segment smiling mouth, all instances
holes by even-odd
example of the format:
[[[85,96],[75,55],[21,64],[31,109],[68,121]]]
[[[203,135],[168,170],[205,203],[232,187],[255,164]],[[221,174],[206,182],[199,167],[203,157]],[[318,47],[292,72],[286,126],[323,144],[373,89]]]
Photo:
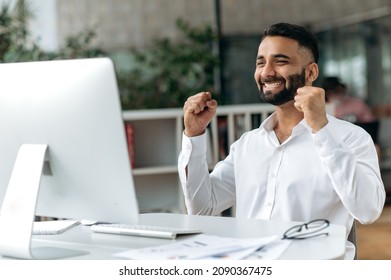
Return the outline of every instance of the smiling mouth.
[[[284,83],[282,82],[275,82],[271,83],[269,82],[267,83],[263,83],[263,87],[266,89],[270,89],[268,90],[280,87],[284,85]]]

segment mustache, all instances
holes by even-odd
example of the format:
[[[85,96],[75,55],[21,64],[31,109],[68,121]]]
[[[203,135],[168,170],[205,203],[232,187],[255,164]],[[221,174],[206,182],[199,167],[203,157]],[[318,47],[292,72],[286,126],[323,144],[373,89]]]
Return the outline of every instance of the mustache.
[[[269,77],[265,77],[267,78],[262,78],[258,81],[261,83],[265,83],[278,82],[284,82],[284,84],[286,80],[283,78]]]

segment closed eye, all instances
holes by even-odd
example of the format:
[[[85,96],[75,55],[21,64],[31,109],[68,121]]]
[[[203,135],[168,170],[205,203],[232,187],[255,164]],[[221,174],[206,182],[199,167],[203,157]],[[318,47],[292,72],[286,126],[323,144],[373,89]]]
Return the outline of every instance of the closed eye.
[[[257,67],[263,67],[265,64],[265,62],[263,61],[257,61],[256,64]]]
[[[277,60],[275,63],[278,65],[284,65],[289,63],[289,61],[285,60]]]

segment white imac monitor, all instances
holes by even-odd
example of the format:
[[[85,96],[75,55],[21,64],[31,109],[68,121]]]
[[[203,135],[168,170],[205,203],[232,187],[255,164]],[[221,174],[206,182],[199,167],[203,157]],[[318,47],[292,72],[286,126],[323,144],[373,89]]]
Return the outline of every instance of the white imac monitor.
[[[24,258],[36,258],[30,249],[31,232],[34,216],[95,220],[105,222],[138,223],[138,208],[129,158],[122,114],[113,63],[107,58],[0,64],[0,223],[0,254]]]

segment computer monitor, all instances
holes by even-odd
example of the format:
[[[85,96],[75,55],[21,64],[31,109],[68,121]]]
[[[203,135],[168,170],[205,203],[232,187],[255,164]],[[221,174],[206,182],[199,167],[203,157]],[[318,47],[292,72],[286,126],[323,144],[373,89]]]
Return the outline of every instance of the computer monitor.
[[[113,62],[108,58],[82,59],[0,64],[0,206],[0,254],[13,256],[18,243],[28,243],[19,248],[23,252],[15,257],[28,258],[35,258],[30,250],[31,232],[34,216],[95,220],[104,222],[131,223],[138,223],[138,208],[132,175],[120,102]]]

